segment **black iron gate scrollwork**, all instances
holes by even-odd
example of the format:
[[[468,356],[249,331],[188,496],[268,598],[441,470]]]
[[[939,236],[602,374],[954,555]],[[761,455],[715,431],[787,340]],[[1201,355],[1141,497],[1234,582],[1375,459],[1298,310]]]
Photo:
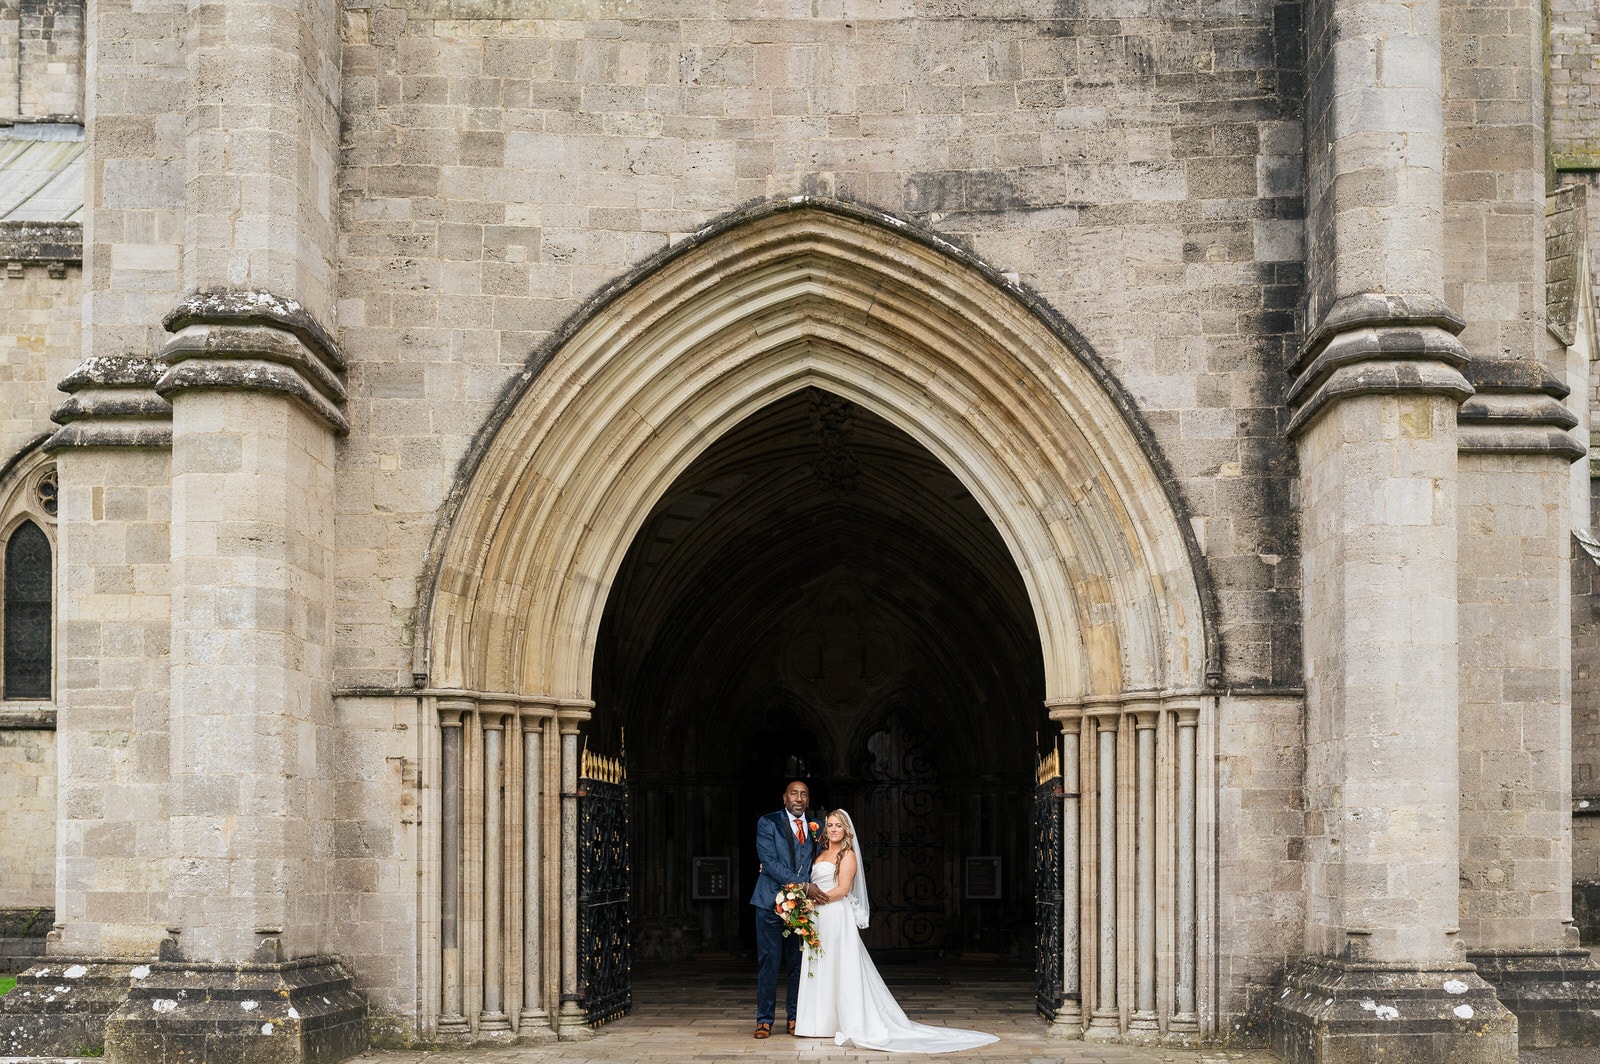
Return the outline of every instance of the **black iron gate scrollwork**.
[[[1063,1002],[1063,940],[1062,825],[1064,788],[1057,754],[1053,749],[1038,765],[1034,803],[1032,850],[1036,907],[1036,1009],[1047,1019],[1054,1019]]]
[[[631,1010],[631,928],[629,895],[631,874],[629,800],[625,760],[593,754],[584,749],[578,788],[578,825],[579,995],[589,1025],[598,1026]]]

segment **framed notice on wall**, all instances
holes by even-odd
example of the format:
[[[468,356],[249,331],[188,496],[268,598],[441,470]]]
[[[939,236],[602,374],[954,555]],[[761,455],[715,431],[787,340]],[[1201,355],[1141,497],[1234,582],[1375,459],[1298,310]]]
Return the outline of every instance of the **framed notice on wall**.
[[[720,857],[693,857],[692,861],[691,882],[691,900],[725,900],[731,897],[730,862],[728,858]]]
[[[966,858],[965,897],[969,899],[998,899],[1002,898],[1001,883],[1001,858],[997,856],[983,856]]]

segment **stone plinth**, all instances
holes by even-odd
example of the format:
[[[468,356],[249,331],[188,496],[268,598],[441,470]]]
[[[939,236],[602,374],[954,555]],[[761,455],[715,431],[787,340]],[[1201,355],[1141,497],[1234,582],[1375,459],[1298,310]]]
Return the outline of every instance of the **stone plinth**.
[[[1498,997],[1517,1017],[1521,1048],[1584,1045],[1600,1045],[1600,970],[1587,949],[1570,948],[1542,950],[1497,950],[1469,951],[1468,958],[1484,979],[1493,985]]]
[[[1501,1064],[1518,1059],[1518,1020],[1496,999],[1495,990],[1469,967],[1422,969],[1326,961],[1307,963],[1290,970],[1272,1012],[1272,1050],[1290,1064],[1369,1064],[1375,1060],[1403,1064]]]
[[[147,977],[139,981],[105,1024],[107,1059],[120,1064],[329,1064],[352,1056],[367,1047],[366,1004],[342,966],[329,958],[305,958],[289,962],[230,966],[168,962],[153,965]]]
[[[32,907],[0,909],[0,972],[21,972],[44,956],[46,936],[54,919],[54,912],[51,908]]]
[[[106,1018],[126,999],[130,983],[149,971],[148,967],[131,961],[109,961],[84,958],[58,957],[32,967],[18,977],[17,987],[0,998],[0,1056],[83,1056],[103,1045]]]

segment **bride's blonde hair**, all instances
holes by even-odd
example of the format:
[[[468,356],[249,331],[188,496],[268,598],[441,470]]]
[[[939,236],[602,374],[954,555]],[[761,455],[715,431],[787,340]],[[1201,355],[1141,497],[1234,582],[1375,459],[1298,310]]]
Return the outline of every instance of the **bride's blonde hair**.
[[[853,851],[854,836],[848,819],[844,816],[839,816],[841,826],[843,830],[843,835],[840,841],[840,853]],[[825,821],[831,819],[845,811],[841,809],[835,809],[827,814]]]

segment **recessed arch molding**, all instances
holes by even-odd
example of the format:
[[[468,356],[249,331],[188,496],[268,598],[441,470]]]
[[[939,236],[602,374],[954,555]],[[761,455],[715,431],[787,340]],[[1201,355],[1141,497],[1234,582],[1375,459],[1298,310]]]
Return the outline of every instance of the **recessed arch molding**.
[[[671,247],[598,295],[530,359],[469,451],[435,534],[422,585],[415,670],[419,686],[567,700],[588,699],[597,629],[621,559],[658,498],[699,453],[764,405],[802,388],[819,388],[866,407],[912,436],[957,476],[992,519],[1023,576],[1043,644],[1047,701],[1058,703],[1142,691],[1197,694],[1221,680],[1214,598],[1176,483],[1130,398],[1077,334],[1038,299],[961,249],[902,220],[849,205],[799,198],[738,211]]]
[[[1055,1025],[1067,1036],[1116,1040],[1203,1035],[1214,983],[1201,959],[1210,947],[1198,904],[1215,872],[1194,832],[1212,795],[1196,785],[1211,689],[1220,679],[1212,595],[1176,485],[1130,399],[1077,335],[1028,293],[953,245],[897,219],[840,204],[801,199],[750,208],[693,235],[603,292],[529,361],[470,450],[435,533],[422,590],[413,678],[439,714],[424,740],[440,766],[437,796],[439,874],[423,877],[424,907],[439,912],[437,948],[426,951],[427,1025],[443,1037],[490,1037],[546,1027],[575,1038],[585,1023],[579,1001],[577,795],[602,622],[628,552],[663,499],[700,458],[788,398],[820,391],[871,413],[949,473],[989,524],[1020,579],[1039,644],[1044,706],[1062,730],[1046,763],[1060,766],[1063,805],[1082,802],[1084,832],[1063,851],[1062,974]],[[1177,811],[1157,842],[1158,810]],[[1130,889],[1133,906],[1101,903]]]

